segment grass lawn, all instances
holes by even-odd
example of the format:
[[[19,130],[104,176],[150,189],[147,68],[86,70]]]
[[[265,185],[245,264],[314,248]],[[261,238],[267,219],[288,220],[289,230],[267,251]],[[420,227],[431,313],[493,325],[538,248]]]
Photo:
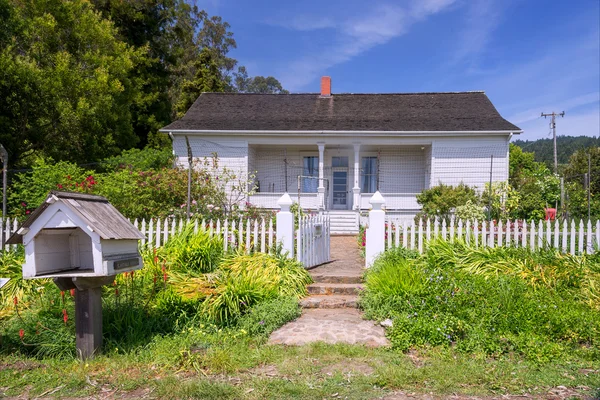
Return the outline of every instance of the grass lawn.
[[[600,360],[586,361],[567,359],[541,364],[531,363],[518,358],[506,357],[495,359],[460,353],[450,348],[425,348],[404,353],[387,349],[372,349],[361,346],[316,344],[299,347],[272,346],[248,337],[231,337],[223,342],[218,336],[228,334],[216,332],[202,346],[196,341],[201,331],[192,331],[188,333],[157,339],[143,350],[121,355],[118,349],[85,363],[73,360],[29,359],[19,356],[4,356],[0,358],[0,396],[45,397],[85,397],[92,396],[169,398],[238,399],[291,398],[295,399],[340,398],[353,399],[397,397],[400,393],[413,394],[418,398],[431,394],[439,396],[450,395],[493,397],[507,394],[516,395],[530,394],[538,398],[594,398],[600,385]]]

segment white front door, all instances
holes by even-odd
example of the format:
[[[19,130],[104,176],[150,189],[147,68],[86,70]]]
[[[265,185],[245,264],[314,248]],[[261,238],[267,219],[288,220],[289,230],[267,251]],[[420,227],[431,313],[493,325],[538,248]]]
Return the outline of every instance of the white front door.
[[[332,184],[331,188],[332,202],[332,209],[347,210],[349,205],[348,196],[348,156],[342,156],[336,157],[335,155],[332,159]]]

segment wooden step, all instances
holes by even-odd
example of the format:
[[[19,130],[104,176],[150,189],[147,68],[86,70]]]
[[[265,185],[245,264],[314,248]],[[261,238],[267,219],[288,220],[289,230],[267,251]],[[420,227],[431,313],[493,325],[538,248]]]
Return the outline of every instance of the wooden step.
[[[316,308],[325,309],[348,308],[358,308],[358,296],[354,295],[312,295],[302,300],[301,299],[300,304],[302,308]]]
[[[364,286],[358,284],[336,283],[314,283],[307,286],[309,294],[313,294],[328,295],[332,294],[347,295],[355,295],[361,292]]]

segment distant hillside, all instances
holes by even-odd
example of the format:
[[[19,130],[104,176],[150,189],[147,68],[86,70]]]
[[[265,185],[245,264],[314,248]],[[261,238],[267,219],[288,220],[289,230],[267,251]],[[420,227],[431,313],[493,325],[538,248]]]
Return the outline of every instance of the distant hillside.
[[[579,149],[590,147],[600,147],[600,137],[576,136],[578,137],[568,136],[557,136],[557,155],[559,164],[564,164],[568,163],[570,156]],[[553,164],[553,140],[550,138],[531,141],[514,140],[512,143],[520,147],[525,151],[535,153],[535,160],[539,162],[544,162],[551,168]]]

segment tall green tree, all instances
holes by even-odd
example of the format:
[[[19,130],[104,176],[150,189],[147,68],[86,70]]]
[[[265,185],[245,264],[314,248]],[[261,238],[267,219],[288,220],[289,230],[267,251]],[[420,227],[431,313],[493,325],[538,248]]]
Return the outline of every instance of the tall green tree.
[[[0,141],[8,150],[12,164],[19,164],[27,156],[35,152],[61,160],[88,162],[119,153],[120,150],[136,146],[138,140],[132,128],[132,117],[129,106],[137,92],[137,82],[131,79],[130,72],[143,58],[143,51],[136,49],[117,39],[114,25],[101,17],[86,0],[0,0],[0,24],[3,28],[0,37],[0,127]]]
[[[183,0],[139,0],[131,1],[109,0],[92,0],[93,4],[107,18],[111,19],[118,29],[122,39],[136,48],[147,47],[148,55],[132,72],[133,78],[140,82],[142,89],[132,105],[133,117],[133,128],[140,141],[141,146],[149,144],[154,147],[171,144],[164,135],[158,134],[158,130],[178,116],[179,105],[188,101],[181,98],[189,95],[189,82],[197,79],[198,69],[205,65],[206,54],[202,54],[204,49],[211,51],[210,60],[218,66],[220,79],[227,85],[227,77],[236,65],[237,61],[227,56],[228,52],[237,46],[229,25],[217,16],[209,17],[206,12]]]
[[[234,75],[235,90],[239,92],[246,93],[276,94],[288,94],[289,92],[283,88],[281,83],[275,78],[271,76],[266,77],[260,76],[250,77],[249,78],[245,67],[242,65]]]
[[[177,117],[182,117],[202,92],[223,92],[226,86],[217,60],[213,58],[213,52],[206,48],[201,53],[195,64],[196,69],[195,76],[191,79],[186,81],[182,84],[180,97],[176,106],[177,112]]]

